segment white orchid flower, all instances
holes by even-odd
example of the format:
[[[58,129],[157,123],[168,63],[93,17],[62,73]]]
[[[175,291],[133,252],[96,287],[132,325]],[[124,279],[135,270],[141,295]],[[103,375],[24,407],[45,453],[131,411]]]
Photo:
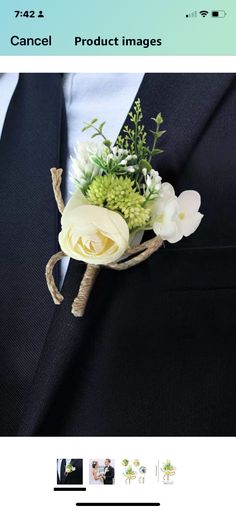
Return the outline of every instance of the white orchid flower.
[[[191,235],[198,227],[203,217],[199,210],[201,202],[200,194],[197,191],[187,190],[181,193],[178,198],[175,195],[174,188],[168,183],[163,183],[161,188],[160,197],[155,202],[153,206],[153,229],[155,233],[165,240],[171,243],[175,243],[179,241],[184,237]]]
[[[177,234],[177,230],[176,219],[178,211],[178,203],[177,198],[175,195],[174,188],[168,183],[163,183],[162,187],[161,185],[160,197],[155,200],[152,206],[152,219],[153,229],[156,235],[160,236],[164,240],[171,242]]]
[[[204,215],[199,212],[199,210],[201,203],[201,198],[199,193],[193,190],[187,190],[182,192],[177,199],[178,205],[178,211],[176,221],[177,230],[176,235],[172,240],[171,243],[174,243],[182,239],[183,236],[187,237],[195,232],[198,227]]]

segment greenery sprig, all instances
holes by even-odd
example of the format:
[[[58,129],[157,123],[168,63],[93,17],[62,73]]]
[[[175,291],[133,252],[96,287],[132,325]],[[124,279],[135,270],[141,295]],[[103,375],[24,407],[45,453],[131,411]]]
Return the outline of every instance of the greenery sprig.
[[[129,114],[130,120],[133,125],[133,128],[129,128],[129,126],[125,125],[122,131],[122,133],[118,138],[117,143],[118,147],[123,148],[127,150],[132,154],[136,154],[138,161],[145,159],[148,153],[148,148],[146,144],[147,135],[145,127],[142,123],[143,116],[142,111],[140,98],[136,102],[135,100],[133,111],[130,111]]]
[[[85,123],[82,131],[92,130],[92,140],[98,137],[102,139],[103,148],[97,146],[97,150],[87,153],[87,163],[85,169],[83,162],[80,171],[80,180],[77,179],[77,183],[83,193],[91,204],[106,207],[111,210],[121,213],[132,233],[137,229],[149,229],[151,216],[150,203],[159,196],[161,185],[161,179],[158,172],[153,169],[151,164],[153,157],[163,152],[159,147],[159,141],[165,131],[160,129],[163,122],[161,112],[151,119],[154,124],[154,128],[149,130],[153,140],[150,148],[147,142],[147,131],[143,123],[143,115],[140,98],[134,102],[133,108],[129,113],[130,125],[125,125],[115,144],[110,141],[104,133],[105,121],[100,123],[96,117]]]
[[[124,127],[121,134],[117,137],[116,147],[126,151],[128,155],[133,155],[136,159],[135,163],[139,174],[142,175],[143,168],[150,170],[153,157],[163,152],[163,150],[158,147],[159,140],[166,131],[167,130],[160,130],[163,120],[161,113],[151,119],[155,124],[155,130],[149,130],[153,137],[153,143],[151,149],[147,144],[147,132],[143,123],[142,124],[143,116],[140,99],[137,99],[134,104],[133,111],[129,111],[129,117],[133,128],[126,125]],[[99,136],[103,139],[103,143],[111,153],[112,151],[112,143],[105,135],[103,129],[105,125],[105,121],[99,124],[97,118],[93,118],[91,122],[86,122],[82,131],[92,129],[96,132],[91,137],[92,139]],[[114,165],[114,161],[105,161],[100,157],[93,161],[105,171],[110,171],[115,172],[120,169],[120,166]]]
[[[95,132],[91,137],[93,139],[98,136],[101,136],[103,139],[103,144],[110,149],[112,145],[112,143],[109,139],[108,140],[104,134],[103,129],[106,123],[105,121],[104,121],[97,126],[98,120],[96,117],[89,122],[85,122],[84,125],[84,129],[83,127],[82,132],[84,132],[92,128],[93,130],[94,128]]]

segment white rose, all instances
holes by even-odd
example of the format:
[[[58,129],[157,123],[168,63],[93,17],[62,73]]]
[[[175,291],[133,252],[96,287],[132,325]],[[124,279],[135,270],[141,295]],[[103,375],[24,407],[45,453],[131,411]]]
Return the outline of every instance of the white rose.
[[[65,208],[61,219],[62,229],[59,235],[59,242],[62,250],[71,258],[93,264],[108,264],[117,260],[122,256],[128,247],[129,243],[129,229],[127,224],[120,214],[99,206],[89,205],[86,200],[78,190],[72,197]]]

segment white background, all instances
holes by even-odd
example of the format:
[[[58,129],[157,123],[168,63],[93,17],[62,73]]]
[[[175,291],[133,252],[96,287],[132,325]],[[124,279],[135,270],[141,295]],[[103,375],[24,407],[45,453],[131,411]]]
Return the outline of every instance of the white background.
[[[43,57],[20,57],[2,56],[0,59],[0,72],[94,72],[184,72],[235,72],[236,68],[236,56],[231,57],[203,56],[170,57],[166,56],[152,57],[94,57],[49,56]]]
[[[2,438],[0,443],[1,451],[0,473],[1,489],[0,496],[1,510],[10,511],[18,509],[26,511],[65,511],[80,509],[106,509],[102,507],[75,507],[76,502],[161,502],[160,508],[146,507],[140,509],[168,511],[209,511],[232,510],[236,509],[235,481],[236,477],[236,440],[232,438],[78,438],[28,438]],[[59,457],[84,458],[84,484],[87,488],[87,492],[54,492],[53,489],[56,485],[56,461]],[[116,460],[116,484],[112,486],[89,486],[89,460],[93,457],[95,452],[102,458],[108,456]],[[145,485],[125,485],[120,463],[123,458],[133,459],[138,458],[145,460],[148,471]],[[155,465],[159,457],[162,461],[169,457],[176,468],[175,484],[169,486],[157,481],[155,474]],[[120,507],[113,509],[138,509],[134,508]]]
[[[1,483],[0,498],[0,507],[5,511],[12,511],[16,509],[27,511],[52,511],[84,509],[111,509],[109,508],[90,508],[76,507],[75,502],[90,502],[103,501],[126,502],[161,502],[161,511],[192,511],[203,510],[209,511],[232,510],[236,509],[236,494],[235,490],[236,472],[236,438],[74,438],[10,438],[0,438],[0,479]],[[142,72],[236,72],[236,57],[18,57],[0,57],[0,72]],[[101,458],[109,456],[115,459],[117,470],[123,458],[137,458],[144,459],[148,469],[145,485],[125,486],[122,471],[116,470],[116,486],[88,486],[89,470],[89,461],[95,454]],[[84,485],[88,487],[86,492],[53,492],[56,482],[56,458],[84,458]],[[169,486],[158,483],[155,474],[155,465],[158,459],[164,460],[169,457],[177,469],[174,484]],[[113,509],[139,509],[122,507]],[[150,507],[141,509],[159,509]]]

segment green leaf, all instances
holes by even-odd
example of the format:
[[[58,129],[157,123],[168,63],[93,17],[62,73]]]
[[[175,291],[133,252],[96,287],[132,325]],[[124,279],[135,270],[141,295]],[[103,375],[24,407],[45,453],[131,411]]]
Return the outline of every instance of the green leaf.
[[[150,163],[148,161],[144,159],[142,159],[139,163],[139,167],[141,171],[145,168],[146,168],[148,172],[152,169],[152,167]]]
[[[101,131],[102,131],[103,128],[106,123],[106,121],[105,121],[101,123],[98,128],[100,132]]]
[[[158,131],[157,134],[159,139],[164,133],[165,135],[166,131],[166,130],[161,130],[163,131]]]
[[[100,166],[101,162],[100,158],[99,158],[96,156],[92,156],[91,159],[96,165]]]
[[[162,149],[155,149],[151,151],[150,154],[152,156],[156,156],[154,155],[160,154],[164,152]]]
[[[82,130],[82,132],[84,132],[90,128],[92,126],[89,125],[88,125],[84,126],[84,128]]]

